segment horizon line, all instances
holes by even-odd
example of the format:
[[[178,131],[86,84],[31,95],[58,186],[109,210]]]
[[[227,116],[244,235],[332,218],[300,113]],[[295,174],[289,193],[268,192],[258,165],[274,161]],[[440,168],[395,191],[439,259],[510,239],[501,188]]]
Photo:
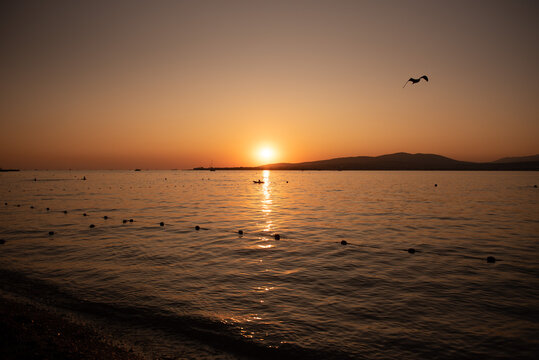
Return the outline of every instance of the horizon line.
[[[245,170],[262,170],[257,168],[268,166],[301,164],[313,162],[326,161],[349,158],[357,158],[361,157],[366,158],[375,158],[385,156],[401,154],[412,155],[429,155],[438,156],[457,161],[475,164],[486,164],[495,162],[504,159],[522,158],[539,156],[539,153],[519,156],[505,156],[489,161],[475,161],[459,160],[443,155],[432,153],[410,153],[401,151],[399,152],[385,154],[372,156],[366,155],[342,156],[318,160],[311,160],[296,162],[283,162],[269,163],[260,165],[248,166],[241,165],[239,166],[209,166],[211,167],[198,166],[186,168],[104,168],[8,168],[4,169],[0,166],[0,172],[21,171],[138,171],[177,171],[201,169],[232,169],[245,168]]]

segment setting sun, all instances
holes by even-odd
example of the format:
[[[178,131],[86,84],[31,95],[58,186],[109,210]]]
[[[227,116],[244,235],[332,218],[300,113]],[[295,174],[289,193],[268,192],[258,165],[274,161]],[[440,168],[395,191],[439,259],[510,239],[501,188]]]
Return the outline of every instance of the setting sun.
[[[272,148],[268,147],[262,147],[258,152],[258,159],[263,162],[265,163],[270,162],[274,159],[275,155],[275,151]]]

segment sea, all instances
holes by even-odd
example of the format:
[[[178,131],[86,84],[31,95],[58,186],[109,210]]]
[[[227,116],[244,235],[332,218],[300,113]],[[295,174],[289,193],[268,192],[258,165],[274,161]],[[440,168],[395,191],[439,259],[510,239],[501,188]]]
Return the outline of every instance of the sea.
[[[363,171],[25,171],[0,173],[0,268],[0,295],[28,302],[95,329],[102,336],[149,359],[536,359],[539,348],[539,172]]]

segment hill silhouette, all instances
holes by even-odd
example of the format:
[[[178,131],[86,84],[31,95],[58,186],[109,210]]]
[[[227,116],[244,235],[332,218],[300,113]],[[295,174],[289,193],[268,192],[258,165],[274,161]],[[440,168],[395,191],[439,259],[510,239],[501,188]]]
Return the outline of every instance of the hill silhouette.
[[[539,161],[539,154],[535,155],[519,157],[508,157],[499,159],[493,162],[496,163],[507,163],[526,162],[535,162]]]
[[[366,156],[346,157],[307,162],[295,163],[282,163],[270,164],[254,167],[242,167],[214,168],[217,170],[261,170],[265,169],[272,170],[535,170],[539,170],[539,159],[533,156],[518,158],[505,158],[492,162],[481,163],[461,161],[434,154],[423,154],[421,153],[413,154],[401,152],[397,153],[384,155],[374,157]],[[198,167],[193,170],[209,170],[209,168]]]

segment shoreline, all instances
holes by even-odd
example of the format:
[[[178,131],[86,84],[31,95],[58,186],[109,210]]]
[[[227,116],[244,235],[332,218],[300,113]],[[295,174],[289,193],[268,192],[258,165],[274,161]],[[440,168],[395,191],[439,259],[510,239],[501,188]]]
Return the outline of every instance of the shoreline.
[[[89,327],[72,322],[57,314],[41,309],[29,304],[8,299],[0,295],[0,333],[4,334],[0,339],[0,358],[7,360],[24,359],[102,359],[125,360],[141,360],[144,359],[130,350],[126,350],[111,344],[102,336]]]

